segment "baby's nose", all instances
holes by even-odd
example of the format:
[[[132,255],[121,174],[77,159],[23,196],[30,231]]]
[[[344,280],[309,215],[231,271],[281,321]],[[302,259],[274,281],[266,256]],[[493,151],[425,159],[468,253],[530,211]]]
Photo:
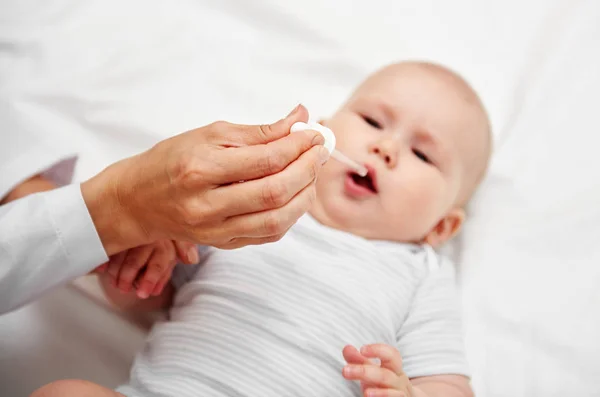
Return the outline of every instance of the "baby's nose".
[[[373,146],[371,151],[375,154],[379,156],[386,164],[388,168],[393,168],[397,165],[398,150],[398,146],[397,142],[393,139],[387,139],[379,142]]]

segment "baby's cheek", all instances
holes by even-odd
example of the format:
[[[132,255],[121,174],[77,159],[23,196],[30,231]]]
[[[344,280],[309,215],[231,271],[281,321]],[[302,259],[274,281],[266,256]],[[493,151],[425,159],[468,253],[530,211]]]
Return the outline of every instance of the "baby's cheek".
[[[414,227],[420,232],[427,232],[429,228],[433,227],[443,215],[444,204],[444,193],[442,187],[435,177],[429,177],[423,176],[422,178],[415,180],[410,189],[410,204],[412,216],[414,218]]]

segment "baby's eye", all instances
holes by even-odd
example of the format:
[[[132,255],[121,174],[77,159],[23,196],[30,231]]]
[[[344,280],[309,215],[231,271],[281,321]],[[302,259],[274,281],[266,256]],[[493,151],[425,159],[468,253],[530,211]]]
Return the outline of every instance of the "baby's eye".
[[[412,150],[416,157],[417,157],[424,162],[429,164],[433,164],[432,163],[428,156],[426,155],[421,151],[417,149],[414,149]]]
[[[371,126],[377,129],[383,129],[383,127],[379,122],[372,118],[364,115],[362,116],[365,122]]]

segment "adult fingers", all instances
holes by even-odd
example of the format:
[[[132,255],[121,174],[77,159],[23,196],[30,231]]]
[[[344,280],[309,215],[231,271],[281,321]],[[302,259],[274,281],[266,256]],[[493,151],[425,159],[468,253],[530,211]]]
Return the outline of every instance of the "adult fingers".
[[[314,181],[322,165],[321,150],[328,152],[324,147],[320,146],[311,149],[307,152],[301,155],[299,159],[291,164],[284,170],[276,174],[263,178],[216,188],[205,193],[204,200],[214,208],[218,208],[218,213],[226,217],[244,214],[248,214],[282,207],[306,187]]]
[[[182,241],[174,240],[173,242],[177,256],[183,264],[197,264],[199,261],[199,256],[197,246],[193,243]]]
[[[117,286],[121,291],[126,293],[131,290],[133,283],[141,269],[145,265],[152,254],[154,248],[153,244],[137,247],[129,250],[122,264],[118,275]]]
[[[250,245],[260,245],[264,244],[271,243],[278,241],[286,234],[282,233],[277,235],[259,238],[235,238],[230,241],[229,242],[215,245],[215,248],[224,249],[228,250],[235,249],[243,247]]]
[[[310,130],[306,130],[290,134],[278,140],[264,144],[240,147],[232,147],[221,150],[213,156],[214,170],[220,170],[218,174],[214,176],[217,184],[221,185],[260,178],[275,174],[285,169],[313,146],[323,147],[319,164],[325,162],[330,155],[323,146],[324,138],[320,133]]]
[[[308,122],[308,110],[302,105],[298,105],[284,118],[272,124],[258,125],[235,125],[229,137],[241,146],[262,144],[274,141],[283,137],[289,134],[292,125],[297,122]]]
[[[360,353],[366,357],[371,358],[378,358],[381,362],[381,367],[386,368],[399,375],[403,374],[402,358],[398,350],[391,346],[384,344],[374,344],[361,347]]]
[[[315,199],[316,194],[315,189],[315,184],[311,183],[281,208],[244,215],[240,215],[229,218],[224,221],[219,229],[214,231],[217,240],[226,241],[231,241],[226,237],[231,236],[257,238],[266,238],[283,234],[305,213],[309,210]]]
[[[173,267],[176,263],[176,255],[174,246],[170,240],[164,240],[157,245],[152,255],[148,261],[144,274],[138,282],[137,295],[140,299],[145,299],[149,297],[158,283],[166,272],[170,273]]]

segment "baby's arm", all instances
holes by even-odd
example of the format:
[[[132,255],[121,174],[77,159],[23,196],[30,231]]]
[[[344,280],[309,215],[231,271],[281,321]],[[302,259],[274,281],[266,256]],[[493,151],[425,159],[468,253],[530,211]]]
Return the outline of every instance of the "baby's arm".
[[[360,381],[363,397],[472,397],[473,393],[470,387],[468,378],[460,375],[449,375],[427,376],[411,379],[404,373],[401,356],[397,349],[391,346],[382,344],[362,346],[360,351],[352,346],[347,346],[342,353],[347,363],[343,370],[344,377],[349,380]],[[372,359],[378,359],[381,363],[377,365]]]
[[[358,369],[345,369],[347,378],[361,380],[362,384],[369,386],[369,382],[385,386],[396,392],[376,394],[372,396],[399,396],[403,394],[407,397],[444,396],[469,397],[473,395],[467,375],[468,371],[464,350],[459,298],[455,280],[455,272],[452,263],[444,258],[433,256],[427,259],[438,263],[431,263],[431,270],[421,282],[412,300],[410,310],[397,333],[396,346],[378,345],[369,346],[360,352],[352,347],[344,349],[344,356],[352,368],[358,364]],[[372,365],[371,358],[379,358],[382,363],[381,367]],[[413,377],[409,380],[407,374]]]
[[[424,396],[470,397],[474,396],[469,380],[467,377],[460,375],[439,375],[435,376],[430,376],[411,379],[414,389],[416,390],[415,397]]]

